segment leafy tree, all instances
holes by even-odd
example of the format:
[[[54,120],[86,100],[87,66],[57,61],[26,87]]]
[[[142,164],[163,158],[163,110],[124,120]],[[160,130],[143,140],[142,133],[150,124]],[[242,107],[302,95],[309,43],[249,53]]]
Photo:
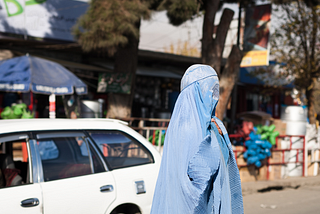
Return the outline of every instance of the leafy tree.
[[[89,8],[86,14],[80,18],[77,24],[74,28],[73,32],[83,50],[88,52],[93,51],[100,53],[107,53],[111,56],[114,56],[114,72],[122,72],[131,74],[131,94],[114,94],[110,93],[108,97],[108,106],[107,117],[131,117],[131,108],[133,96],[135,78],[135,74],[137,66],[138,49],[139,41],[139,31],[141,18],[149,18],[151,9],[155,8],[158,4],[158,0],[91,0]]]
[[[74,29],[74,33],[78,41],[81,45],[84,51],[90,51],[94,50],[107,51],[110,55],[114,55],[118,48],[126,46],[132,38],[139,39],[139,26],[141,17],[148,18],[150,15],[150,11],[145,1],[135,0],[91,0],[89,9],[86,14],[85,14],[79,19],[78,24]]]
[[[320,76],[320,25],[319,20],[320,10],[319,1],[315,0],[307,1],[296,0],[298,1],[280,1],[281,5],[278,6],[279,21],[279,25],[272,36],[271,43],[271,54],[281,63],[286,76],[290,75],[295,78],[295,85],[303,91],[305,91],[307,102],[309,122],[315,125],[315,107],[314,105],[316,101],[315,93],[316,89],[315,86]]]

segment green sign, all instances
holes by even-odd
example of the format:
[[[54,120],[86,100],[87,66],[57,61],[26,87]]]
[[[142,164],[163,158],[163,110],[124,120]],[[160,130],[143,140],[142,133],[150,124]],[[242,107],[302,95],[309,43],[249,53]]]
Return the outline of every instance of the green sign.
[[[21,4],[16,0],[4,0],[5,5],[8,16],[9,17],[18,15],[23,13],[24,10]],[[48,0],[27,0],[29,1],[25,1],[25,5],[24,6],[32,5],[37,4],[41,4]],[[12,8],[14,4],[15,9],[16,9],[14,13],[10,13],[9,10],[9,9],[10,3]]]
[[[130,73],[104,73],[99,75],[99,78],[97,90],[98,93],[103,93],[107,92],[118,93],[130,94],[131,92],[131,79],[132,77]]]

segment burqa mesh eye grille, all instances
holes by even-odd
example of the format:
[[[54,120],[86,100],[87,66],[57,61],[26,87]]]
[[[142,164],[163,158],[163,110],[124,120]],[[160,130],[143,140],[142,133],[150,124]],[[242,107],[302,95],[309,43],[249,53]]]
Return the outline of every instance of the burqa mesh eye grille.
[[[212,94],[213,98],[213,99],[218,100],[219,98],[219,84],[216,83],[213,88],[213,96]]]

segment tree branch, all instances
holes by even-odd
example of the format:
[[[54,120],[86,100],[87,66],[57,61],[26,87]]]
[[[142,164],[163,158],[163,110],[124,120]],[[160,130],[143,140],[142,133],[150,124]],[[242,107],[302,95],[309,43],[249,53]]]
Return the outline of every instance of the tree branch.
[[[302,24],[301,28],[302,30],[302,34],[301,32],[300,37],[302,41],[302,45],[304,49],[305,55],[305,59],[307,64],[309,65],[309,57],[308,50],[307,39],[307,35],[306,28],[307,24],[305,20],[306,19],[300,18],[303,20],[299,20]],[[304,9],[302,9],[300,1],[297,1],[298,9],[298,10],[300,17],[304,17],[304,15],[302,11]]]
[[[313,23],[312,28],[312,33],[311,50],[311,60],[314,61],[315,61],[315,50],[318,28],[318,15],[317,15],[315,7],[312,7],[312,19]]]
[[[210,48],[209,53],[210,53],[206,62],[214,68],[219,76],[220,76],[221,70],[221,64],[223,51],[225,46],[225,42],[230,26],[230,24],[233,18],[234,12],[233,10],[228,9],[224,9],[219,25],[217,29],[216,36],[212,45]]]
[[[229,98],[231,94],[232,90],[238,79],[240,65],[242,57],[242,54],[238,46],[234,45],[233,45],[232,49],[225,66],[223,73],[221,74],[220,81],[220,98],[217,106],[216,113],[217,117],[222,120],[223,118],[224,113],[226,109]]]
[[[218,10],[219,2],[220,1],[214,0],[208,0],[206,4],[205,12],[204,17],[202,31],[202,51],[201,49],[202,63],[206,64],[209,48],[211,45],[213,41],[212,34],[213,36],[215,18],[217,10]]]

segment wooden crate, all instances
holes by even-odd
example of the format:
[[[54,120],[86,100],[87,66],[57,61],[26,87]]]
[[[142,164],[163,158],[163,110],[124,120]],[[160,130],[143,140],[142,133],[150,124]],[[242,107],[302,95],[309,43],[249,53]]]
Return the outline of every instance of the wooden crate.
[[[307,157],[308,162],[307,167],[307,176],[314,176],[319,175],[319,165],[320,163],[316,164],[318,163],[311,163],[311,154],[308,154],[308,159]],[[320,160],[320,153],[318,159]],[[317,169],[314,168],[316,167]]]

